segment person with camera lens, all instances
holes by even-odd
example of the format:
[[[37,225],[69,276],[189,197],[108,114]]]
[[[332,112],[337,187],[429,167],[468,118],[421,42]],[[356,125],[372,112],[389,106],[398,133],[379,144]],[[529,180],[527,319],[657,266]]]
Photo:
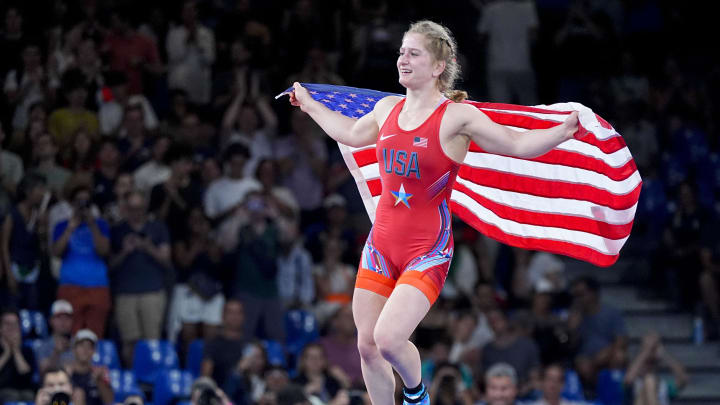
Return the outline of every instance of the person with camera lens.
[[[190,404],[193,405],[232,405],[232,402],[228,399],[226,395],[217,385],[214,380],[208,377],[199,377],[193,384],[191,389]]]
[[[91,183],[80,182],[69,191],[69,198],[72,208],[72,217],[54,225],[52,239],[53,243],[51,248],[53,255],[61,258],[60,277],[57,298],[67,300],[72,306],[74,310],[72,333],[84,328],[91,329],[96,335],[104,336],[105,324],[110,307],[110,298],[108,272],[104,257],[109,251],[109,227],[106,221],[96,216],[91,200],[92,192]]]
[[[473,404],[470,392],[464,384],[462,375],[459,367],[451,363],[440,363],[435,367],[435,371],[429,391],[431,397],[436,405],[468,405]]]
[[[35,397],[35,405],[86,405],[84,390],[74,387],[69,375],[66,370],[58,367],[50,367],[43,373],[42,380],[42,385],[38,390]]]

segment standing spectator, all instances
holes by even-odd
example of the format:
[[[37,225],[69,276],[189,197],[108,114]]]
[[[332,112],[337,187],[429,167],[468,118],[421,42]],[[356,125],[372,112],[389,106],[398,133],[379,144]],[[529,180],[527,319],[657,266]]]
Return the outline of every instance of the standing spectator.
[[[69,194],[72,211],[71,217],[54,225],[52,251],[54,255],[62,258],[57,298],[69,301],[74,309],[73,324],[73,332],[86,328],[90,329],[100,336],[104,336],[106,318],[111,306],[109,289],[108,270],[103,257],[109,253],[109,226],[103,219],[95,217],[92,210],[90,189],[84,184],[80,183],[71,190]]]
[[[350,303],[340,306],[330,321],[330,328],[327,336],[321,338],[320,342],[326,354],[328,363],[330,367],[338,367],[344,374],[348,376],[351,386],[363,386],[360,357],[357,345],[357,337]]]
[[[123,72],[111,71],[105,75],[106,86],[109,88],[110,92],[106,99],[102,99],[98,114],[101,134],[109,136],[115,136],[120,129],[126,109],[131,106],[135,107],[139,106],[143,109],[144,126],[146,130],[151,131],[155,130],[159,123],[155,112],[146,97],[141,94],[129,95],[127,87],[128,83],[127,77]]]
[[[33,401],[34,384],[32,378],[35,360],[31,347],[23,345],[19,318],[17,312],[10,310],[3,310],[0,314],[0,399],[7,401]]]
[[[112,228],[112,250],[111,267],[115,298],[115,315],[122,341],[123,360],[129,365],[132,361],[134,344],[141,339],[160,339],[166,301],[165,280],[171,268],[171,251],[168,231],[164,223],[149,219],[147,215],[147,203],[142,193],[134,191],[127,198],[127,219]]]
[[[17,184],[21,179],[23,175],[23,163],[19,156],[10,151],[4,150],[3,147],[6,135],[4,131],[2,123],[0,123],[0,190],[12,197],[15,193]]]
[[[73,322],[73,309],[71,304],[65,300],[57,300],[52,304],[51,311],[50,324],[52,331],[52,335],[42,341],[40,345],[35,351],[38,363],[38,368],[41,375],[48,370],[69,365],[73,358],[71,347],[72,330]]]
[[[127,198],[135,188],[133,177],[132,173],[123,172],[118,175],[113,188],[113,195],[115,199],[113,201],[106,205],[103,215],[111,226],[117,225],[127,218]]]
[[[111,13],[111,28],[101,48],[101,52],[107,55],[109,62],[109,66],[111,70],[123,72],[128,80],[128,94],[133,95],[143,93],[143,77],[144,73],[157,74],[163,71],[156,44],[148,37],[137,32],[130,22],[131,10],[126,8],[118,8]]]
[[[46,203],[46,182],[42,176],[30,173],[25,176],[18,186],[17,198],[18,202],[3,219],[0,250],[1,263],[11,295],[15,296],[17,305],[22,308],[36,308],[40,293],[37,284],[40,273],[40,267],[44,250],[42,244],[47,231]]]
[[[151,150],[150,160],[139,166],[133,173],[134,183],[137,190],[142,192],[149,196],[152,189],[155,185],[165,182],[170,176],[171,170],[165,163],[165,156],[171,144],[171,140],[169,136],[165,135],[161,135],[154,138]]]
[[[305,233],[307,240],[307,245],[312,254],[315,261],[318,262],[322,260],[324,242],[334,237],[340,239],[346,248],[341,260],[346,263],[356,263],[356,251],[349,252],[356,244],[357,235],[348,223],[348,218],[347,201],[341,194],[330,194],[323,200],[324,216],[324,220],[314,224],[305,228]]]
[[[493,364],[500,362],[510,364],[516,372],[517,380],[517,392],[521,395],[528,394],[538,382],[540,362],[539,352],[535,343],[529,338],[518,333],[514,325],[510,325],[505,314],[499,310],[493,310],[487,316],[495,336],[493,340],[483,347],[481,354],[481,370],[485,372],[490,369]]]
[[[642,344],[640,351],[630,364],[624,378],[624,384],[632,388],[634,404],[643,405],[669,405],[676,393],[687,385],[689,377],[683,365],[666,351],[657,333],[651,333],[643,337]],[[672,378],[661,376],[658,369],[663,363],[672,373]]]
[[[46,179],[49,188],[55,196],[60,196],[66,182],[70,177],[72,173],[68,170],[57,164],[57,158],[58,148],[54,137],[47,132],[37,138],[34,143],[34,155],[35,166],[29,169],[42,176]]]
[[[203,376],[211,377],[216,381],[221,381],[224,383],[238,362],[242,357],[249,340],[244,333],[244,322],[245,318],[243,302],[235,299],[229,299],[225,304],[223,310],[223,319],[221,329],[219,335],[205,343],[201,372]]]
[[[564,363],[569,360],[571,352],[567,322],[563,320],[552,311],[552,303],[553,297],[550,292],[552,288],[549,284],[545,285],[541,282],[532,297],[530,313],[533,325],[532,335],[540,350],[542,363],[546,365],[554,363]]]
[[[618,310],[601,303],[599,283],[592,277],[583,277],[574,281],[571,286],[571,292],[573,296],[573,305],[568,323],[571,331],[571,339],[579,345],[578,352],[575,361],[575,365],[585,389],[592,393],[598,370],[608,365],[613,352],[616,348],[626,348],[628,339],[624,320]]]
[[[515,102],[526,105],[536,105],[535,77],[530,57],[531,44],[538,26],[538,18],[534,2],[523,0],[499,0],[490,3],[482,9],[482,17],[478,26],[478,31],[488,39],[487,80],[489,88],[489,96],[492,101],[508,103]]]
[[[516,404],[516,399],[518,392],[518,378],[515,370],[510,364],[504,363],[495,363],[484,373],[485,379],[485,405],[511,405]]]
[[[48,127],[50,132],[56,139],[62,154],[70,149],[73,136],[77,130],[83,128],[93,139],[97,138],[99,134],[98,130],[99,124],[96,114],[85,107],[88,92],[86,86],[86,79],[83,73],[77,69],[69,69],[63,76],[62,82],[63,88],[63,92],[68,102],[67,107],[61,108],[54,111],[50,114],[48,121]]]
[[[133,105],[126,108],[122,126],[119,133],[120,138],[117,145],[122,157],[122,168],[126,171],[133,172],[144,163],[150,159],[152,155],[151,148],[152,142],[144,126],[144,113],[141,105]]]
[[[324,241],[324,251],[322,262],[316,265],[313,271],[315,279],[318,301],[315,307],[316,316],[321,323],[342,306],[351,302],[352,296],[354,289],[356,270],[351,266],[341,261],[344,245],[343,241],[336,238],[329,238]]]
[[[191,102],[202,105],[210,103],[212,88],[211,69],[215,59],[215,41],[213,32],[198,22],[197,2],[193,0],[187,0],[182,3],[182,25],[171,28],[168,33],[166,46],[168,57],[168,88],[180,88],[186,91]]]
[[[554,363],[546,366],[543,370],[540,385],[541,397],[535,401],[529,403],[528,405],[580,405],[584,402],[577,401],[573,401],[563,398],[561,395],[563,391],[565,383],[565,370],[560,364]]]
[[[277,258],[280,252],[279,230],[275,219],[269,216],[265,200],[260,193],[254,193],[249,196],[245,207],[249,218],[248,223],[240,229],[239,238],[236,254],[236,263],[235,276],[232,284],[234,287],[233,296],[243,301],[246,317],[246,336],[257,336],[261,323],[265,334],[264,338],[272,339],[280,341],[284,341],[283,314],[283,307],[279,299],[279,293],[276,279],[278,270]]]
[[[277,280],[279,296],[287,308],[297,306],[308,309],[315,299],[315,286],[312,271],[312,259],[309,253],[305,248],[298,227],[297,220],[279,217],[277,221],[281,229],[279,234],[280,250],[277,259]]]
[[[257,60],[248,48],[246,39],[239,37],[235,37],[230,45],[230,61],[231,65],[228,70],[219,73],[214,80],[214,100],[213,104],[215,108],[223,108],[228,105],[233,98],[238,94],[243,92],[249,100],[258,100],[266,87],[264,81],[264,71],[253,67],[251,63],[255,64]]]
[[[277,183],[277,175],[278,169],[276,160],[270,159],[263,159],[258,163],[255,175],[256,179],[260,182],[262,189],[262,193],[265,197],[268,203],[270,211],[280,216],[288,218],[295,218],[299,217],[299,205],[293,193],[287,188]]]
[[[205,212],[211,219],[216,226],[218,233],[217,237],[226,252],[234,249],[237,244],[238,230],[246,218],[241,208],[248,193],[259,190],[261,186],[255,179],[244,176],[244,167],[249,157],[248,149],[244,146],[239,144],[232,144],[224,151],[223,160],[226,172],[224,176],[212,182],[208,187],[204,195],[203,204]]]
[[[5,73],[11,69],[20,65],[21,61],[20,57],[22,48],[27,39],[27,37],[23,30],[23,16],[20,8],[15,5],[10,5],[5,9],[4,22],[4,29],[0,35],[0,54],[5,56],[0,61],[0,77],[4,77]]]
[[[73,385],[81,389],[85,392],[85,401],[86,405],[109,405],[113,404],[114,395],[113,390],[110,384],[109,371],[105,366],[92,365],[92,359],[97,343],[97,337],[90,329],[82,329],[77,332],[73,339],[73,348],[74,360],[68,368]]]
[[[115,141],[110,139],[104,139],[100,145],[98,152],[98,167],[93,174],[94,191],[93,199],[101,211],[105,211],[107,205],[118,198],[114,193],[114,185],[121,172],[121,161],[119,149]]]

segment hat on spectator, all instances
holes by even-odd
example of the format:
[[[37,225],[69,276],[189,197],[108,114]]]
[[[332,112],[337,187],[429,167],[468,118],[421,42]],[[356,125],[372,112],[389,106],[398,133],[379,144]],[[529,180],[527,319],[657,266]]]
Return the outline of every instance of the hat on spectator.
[[[331,194],[325,198],[323,204],[323,205],[325,209],[329,209],[333,207],[345,207],[346,205],[346,200],[342,195],[338,194]]]
[[[96,334],[92,331],[89,329],[80,329],[76,334],[73,340],[73,343],[76,344],[84,340],[89,340],[94,344],[96,344],[98,339]]]
[[[51,307],[51,314],[52,316],[60,314],[66,314],[73,315],[73,308],[71,304],[66,300],[61,299],[54,302]]]

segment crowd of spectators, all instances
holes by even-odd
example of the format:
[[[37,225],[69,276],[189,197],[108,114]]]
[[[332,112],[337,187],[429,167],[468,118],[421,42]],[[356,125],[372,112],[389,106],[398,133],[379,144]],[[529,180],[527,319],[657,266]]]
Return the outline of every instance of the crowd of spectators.
[[[324,403],[335,405],[366,402],[350,306],[356,265],[370,225],[341,153],[306,115],[271,98],[295,81],[341,84],[400,92],[395,69],[396,49],[409,22],[429,16],[451,28],[459,43],[465,79],[456,86],[468,90],[472,99],[527,104],[572,100],[590,106],[623,133],[644,181],[633,232],[624,255],[635,260],[641,278],[664,298],[707,319],[706,338],[720,337],[720,244],[712,232],[720,206],[720,159],[717,142],[720,72],[716,55],[692,51],[687,45],[702,37],[711,17],[695,6],[650,0],[514,0],[437,2],[373,0],[219,1],[49,0],[42,3],[3,1],[0,29],[0,219],[0,400],[47,403],[55,392],[64,392],[77,404],[109,404],[115,401],[107,370],[91,362],[92,353],[100,340],[115,341],[123,369],[131,369],[137,342],[150,339],[172,340],[183,363],[195,340],[205,341],[200,379],[193,390],[212,386],[236,404]],[[666,397],[687,382],[687,374],[654,334],[646,336],[636,357],[628,354],[628,336],[621,312],[600,302],[601,286],[594,278],[567,280],[563,262],[554,256],[503,246],[458,223],[455,227],[455,259],[441,297],[414,335],[423,359],[423,378],[436,404],[506,404],[518,398],[541,405],[590,401],[617,405],[631,398]],[[287,342],[287,313],[299,309],[316,320],[320,336],[279,361],[271,360],[267,342]],[[48,319],[52,333],[34,346],[22,335],[18,309],[39,311]],[[673,370],[672,382],[656,373],[659,363]]]

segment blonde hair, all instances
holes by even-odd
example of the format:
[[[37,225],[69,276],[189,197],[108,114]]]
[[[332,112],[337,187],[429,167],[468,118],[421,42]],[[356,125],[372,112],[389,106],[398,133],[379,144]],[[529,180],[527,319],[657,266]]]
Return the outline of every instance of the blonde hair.
[[[439,24],[429,20],[422,20],[412,24],[408,30],[403,34],[415,33],[423,35],[427,40],[427,48],[436,60],[445,62],[445,69],[438,78],[437,84],[440,91],[447,97],[455,102],[459,102],[467,98],[467,94],[465,91],[452,89],[454,83],[460,74],[460,66],[457,60],[457,45],[449,29]]]

